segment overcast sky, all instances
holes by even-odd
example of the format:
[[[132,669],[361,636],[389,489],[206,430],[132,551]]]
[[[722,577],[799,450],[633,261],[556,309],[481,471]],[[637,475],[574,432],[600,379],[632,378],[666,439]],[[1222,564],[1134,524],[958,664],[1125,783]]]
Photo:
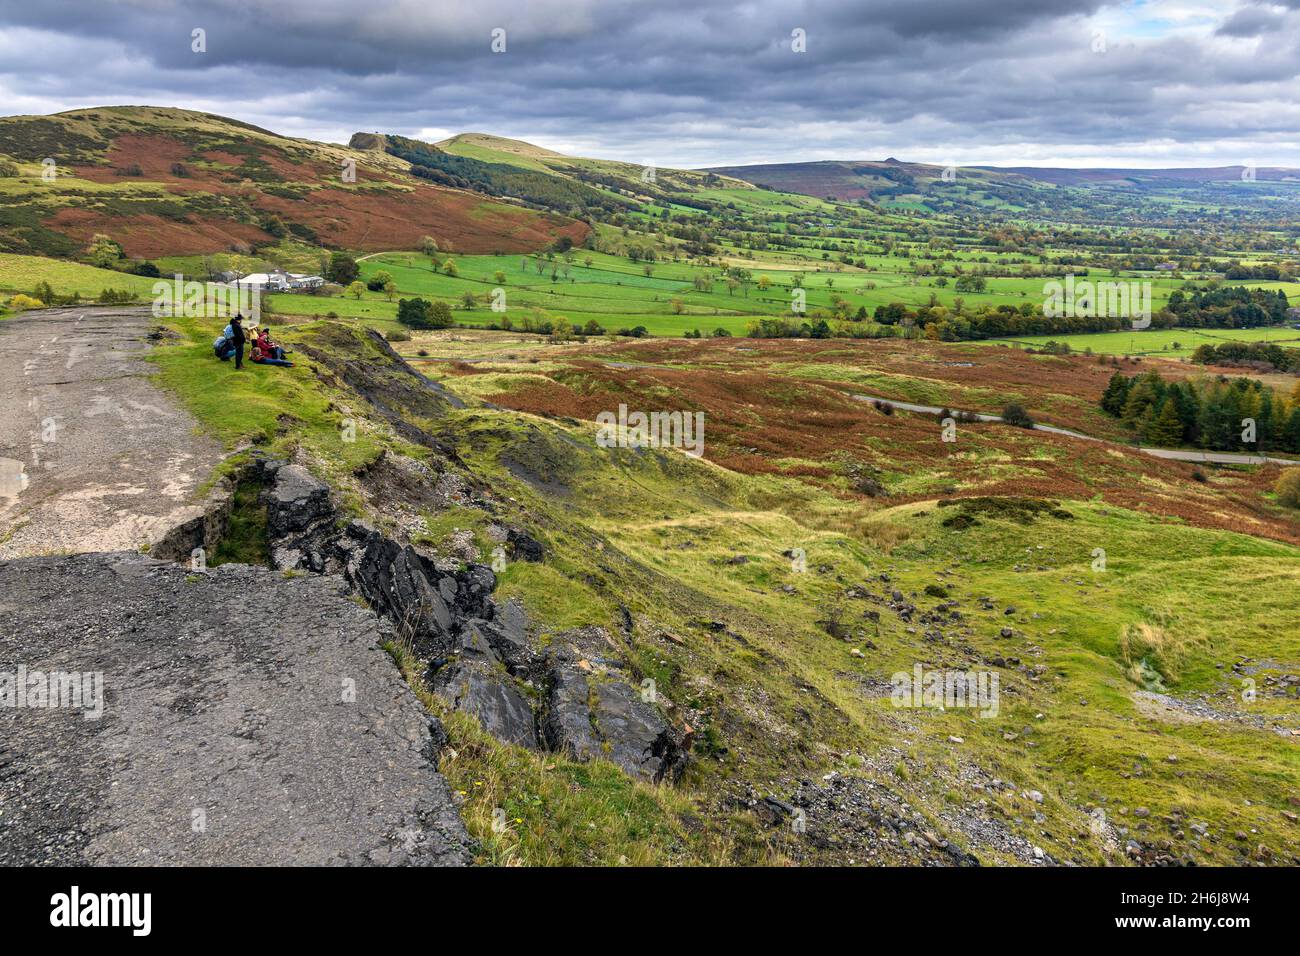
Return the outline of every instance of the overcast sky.
[[[468,130],[524,139],[560,151],[666,167],[830,159],[902,159],[952,164],[1127,166],[1258,164],[1300,166],[1300,0],[1150,0],[1107,4],[1090,0],[511,0],[0,0],[0,111],[35,114],[111,104],[172,105],[232,116],[283,133],[344,143],[354,130],[395,132],[432,140]],[[206,32],[206,52],[193,52],[195,29]],[[496,29],[504,30],[505,52],[491,51]]]

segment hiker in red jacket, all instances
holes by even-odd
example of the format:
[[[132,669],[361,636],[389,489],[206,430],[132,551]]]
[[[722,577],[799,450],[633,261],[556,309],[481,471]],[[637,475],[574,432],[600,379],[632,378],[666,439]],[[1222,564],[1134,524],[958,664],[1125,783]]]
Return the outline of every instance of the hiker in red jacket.
[[[278,346],[273,345],[269,339],[269,335],[264,328],[254,340],[250,360],[256,364],[273,365],[285,367],[293,367],[293,363],[283,359],[284,350]]]
[[[269,332],[266,328],[262,328],[258,334],[256,344],[260,349],[264,357],[280,360],[285,358],[286,350],[274,343],[270,340]]]

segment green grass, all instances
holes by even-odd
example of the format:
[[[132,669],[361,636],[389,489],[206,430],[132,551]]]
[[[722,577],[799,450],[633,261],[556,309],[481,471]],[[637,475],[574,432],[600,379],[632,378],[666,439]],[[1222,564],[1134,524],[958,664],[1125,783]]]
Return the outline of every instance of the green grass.
[[[752,280],[730,291],[715,269],[684,261],[658,260],[646,276],[643,263],[611,254],[575,249],[568,255],[451,255],[458,271],[455,277],[433,267],[427,257],[415,252],[380,253],[360,262],[363,280],[383,269],[393,275],[397,289],[393,302],[383,293],[366,291],[359,300],[349,295],[268,294],[266,310],[294,317],[354,319],[385,331],[396,329],[397,299],[417,296],[451,303],[455,322],[472,328],[499,324],[506,318],[516,330],[533,321],[567,321],[578,328],[593,320],[609,332],[643,326],[650,335],[678,337],[695,329],[710,335],[716,328],[743,337],[757,318],[791,317],[796,283],[800,281],[808,314],[830,314],[837,299],[847,303],[851,314],[896,302],[915,308],[934,301],[952,308],[959,298],[968,310],[984,306],[1040,304],[1043,298],[1042,278],[989,278],[985,292],[958,294],[952,285],[938,286],[934,277],[914,277],[907,254],[864,256],[864,270],[821,259],[809,250],[753,253],[760,261],[750,264]],[[1290,329],[1176,330],[1029,337],[1013,341],[1038,346],[1052,339],[1109,354],[1186,355],[1205,341],[1300,340],[1300,333]],[[38,281],[49,281],[57,292],[95,296],[105,287],[130,289],[147,301],[156,281],[60,260],[0,254],[0,291],[29,291]],[[317,252],[292,240],[240,263],[249,268],[274,262],[301,269],[317,270]],[[203,256],[160,259],[165,272],[203,273]],[[1183,280],[1153,277],[1153,307],[1159,308]],[[777,203],[790,197],[759,190],[721,190],[727,193],[754,193]],[[490,308],[496,289],[503,290],[504,313]],[[696,277],[715,276],[711,289],[695,289]],[[1279,283],[1247,282],[1262,288],[1290,287]],[[466,309],[461,299],[468,293],[474,297],[474,307]],[[759,288],[759,277],[766,277],[770,287]]]
[[[232,449],[247,442],[281,454],[301,444],[329,464],[332,474],[343,475],[373,459],[385,443],[382,435],[365,428],[355,429],[355,440],[346,441],[348,416],[335,402],[339,395],[320,381],[321,370],[308,357],[296,351],[289,357],[297,363],[293,368],[256,365],[246,360],[243,370],[236,370],[232,361],[221,362],[214,357],[211,343],[226,320],[179,318],[168,322],[181,336],[179,341],[155,348],[148,356],[157,368],[157,383],[174,393],[201,424],[205,432]],[[313,338],[323,327],[319,324],[274,328],[274,337],[290,349]]]
[[[268,548],[266,508],[258,501],[262,487],[248,479],[237,482],[227,529],[210,561],[211,567],[229,563],[270,566],[270,557]]]
[[[975,800],[963,778],[971,766],[1047,795],[1036,824],[1011,795],[992,796],[1005,825],[1061,860],[1121,863],[1123,857],[1086,838],[1088,808],[1149,807],[1154,821],[1178,810],[1224,834],[1247,828],[1281,856],[1300,852],[1295,828],[1280,815],[1300,776],[1295,746],[1279,735],[1241,723],[1172,723],[1141,712],[1134,693],[1155,685],[1175,695],[1234,693],[1231,665],[1242,655],[1290,666],[1300,659],[1300,634],[1289,597],[1300,585],[1300,548],[1083,501],[1061,502],[1070,518],[1040,516],[1025,524],[994,508],[965,530],[942,524],[953,511],[925,504],[867,506],[789,477],[740,475],[678,454],[599,449],[589,425],[569,426],[513,412],[471,408],[432,424],[507,512],[546,543],[545,563],[513,562],[502,576],[497,596],[522,600],[545,641],[565,628],[598,625],[617,635],[622,605],[641,624],[622,642],[635,675],[653,676],[664,697],[689,711],[700,744],[678,788],[651,788],[602,763],[582,764],[501,744],[423,690],[416,667],[396,644],[390,648],[428,707],[444,719],[453,743],[442,768],[460,795],[483,862],[502,864],[768,863],[806,856],[808,848],[724,803],[742,782],[783,797],[785,781],[839,770],[885,782],[936,826],[949,806]],[[208,430],[231,444],[249,440],[282,453],[296,448],[345,487],[380,450],[419,456],[368,417],[365,403],[309,361],[291,370],[253,368],[238,374],[209,355],[214,322],[177,322],[184,339],[154,352],[163,383],[176,390]],[[977,668],[998,657],[1016,657],[1025,666],[999,665],[1004,697],[998,717],[984,721],[967,712],[901,711],[861,688],[922,661]],[[917,593],[940,581],[970,621],[937,645],[886,609],[878,622],[862,618],[863,603],[844,598],[846,584],[860,582],[872,590]],[[381,358],[344,324],[323,322],[276,329],[289,342]],[[459,506],[424,514],[422,543],[434,548],[458,529],[474,529],[480,550],[488,549],[483,513]],[[1208,864],[1239,862],[1239,845],[1227,839],[1178,848]],[[336,436],[344,408],[361,418],[357,445],[344,447]],[[1286,715],[1294,705],[1266,695],[1246,713]],[[256,551],[257,528],[236,528],[231,553]],[[852,631],[848,641],[827,634],[825,619],[840,617]],[[798,573],[782,552],[804,548],[810,570]],[[535,375],[534,365],[502,365],[493,375]],[[1091,570],[1098,547],[1108,555],[1104,573]],[[1012,862],[988,848],[977,850],[986,862]],[[995,610],[979,611],[977,595],[994,596]]]
[[[1089,350],[1098,354],[1121,355],[1144,355],[1166,357],[1188,357],[1202,344],[1216,345],[1225,342],[1271,342],[1294,348],[1300,346],[1300,331],[1289,327],[1266,327],[1242,329],[1195,329],[1191,328],[1153,329],[1104,333],[1025,337],[1013,339],[990,340],[981,344],[991,344],[1013,342],[1033,347],[1040,347],[1050,341],[1067,344],[1075,351]]]
[[[74,293],[93,298],[106,288],[133,291],[144,301],[151,299],[153,286],[158,280],[94,267],[75,262],[35,256],[0,253],[0,293],[30,293],[39,282],[48,282],[58,294],[66,295]]]

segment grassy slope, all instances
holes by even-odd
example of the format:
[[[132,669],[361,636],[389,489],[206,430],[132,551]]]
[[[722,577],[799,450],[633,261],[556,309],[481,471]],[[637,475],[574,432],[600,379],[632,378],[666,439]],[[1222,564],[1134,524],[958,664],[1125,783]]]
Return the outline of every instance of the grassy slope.
[[[1091,502],[1069,503],[1073,521],[1046,519],[1032,527],[990,519],[978,530],[959,532],[942,527],[940,511],[921,504],[887,512],[855,527],[843,504],[792,482],[735,478],[714,470],[660,473],[658,463],[612,469],[587,455],[576,455],[583,467],[570,479],[566,510],[655,575],[648,581],[629,574],[617,588],[604,578],[588,592],[560,580],[540,570],[523,569],[505,584],[563,623],[579,623],[600,612],[602,593],[637,594],[638,604],[705,658],[664,686],[694,688],[711,674],[720,708],[757,698],[771,716],[795,711],[801,686],[812,686],[855,720],[847,732],[833,718],[806,733],[734,725],[717,730],[726,742],[744,748],[747,770],[759,779],[848,767],[828,751],[855,750],[863,761],[897,743],[894,716],[882,700],[865,701],[849,672],[880,679],[919,660],[952,659],[952,648],[933,648],[897,624],[868,633],[875,646],[861,663],[817,626],[816,619],[840,600],[843,583],[885,572],[907,593],[941,582],[968,608],[979,594],[996,596],[997,612],[980,614],[970,642],[978,659],[1013,654],[1042,671],[1028,681],[1003,674],[1019,699],[994,722],[930,713],[908,759],[943,780],[969,762],[1048,795],[1049,830],[1060,835],[1052,854],[1095,862],[1103,850],[1072,842],[1088,807],[1184,813],[1210,821],[1215,833],[1258,830],[1274,849],[1296,846],[1289,822],[1281,815],[1298,778],[1294,744],[1268,731],[1237,725],[1172,726],[1142,717],[1131,694],[1144,685],[1129,676],[1143,658],[1169,689],[1185,694],[1215,688],[1240,655],[1296,662],[1296,618],[1285,597],[1300,577],[1300,551],[1245,536],[1191,528]],[[810,565],[826,564],[845,575],[839,582],[793,574],[780,552],[795,546],[805,547]],[[589,545],[575,528],[571,554],[552,559],[570,579],[589,564]],[[702,632],[699,621],[718,618],[743,633],[747,643],[735,648]],[[1127,628],[1163,628],[1175,637],[1147,648],[1121,642]],[[1235,849],[1221,844],[1191,851],[1198,859],[1234,860]],[[696,770],[705,789],[734,771],[706,763]],[[811,739],[828,748],[794,763],[788,748]],[[488,443],[478,467],[490,472],[503,450]],[[1262,810],[1256,778],[1261,765],[1272,779]],[[1248,713],[1295,712],[1271,699]],[[1097,547],[1110,555],[1105,573],[1091,570]],[[795,600],[772,590],[792,583],[808,596]],[[478,375],[448,383],[480,390]],[[996,636],[1006,622],[1017,630],[1011,642]],[[723,562],[739,553],[751,561],[734,569]],[[965,738],[961,749],[945,745],[949,733]],[[1145,778],[1133,778],[1132,762],[1146,763]],[[1020,571],[1028,548],[1035,566]],[[1009,618],[999,612],[1012,604],[1021,610]],[[916,799],[933,806],[934,792]]]
[[[729,860],[729,841],[717,832],[703,832],[685,824],[694,811],[690,796],[634,782],[609,763],[581,764],[553,754],[540,755],[495,741],[465,715],[452,715],[422,687],[418,672],[400,644],[388,648],[431,710],[445,716],[454,755],[445,755],[442,768],[463,800],[465,821],[481,844],[480,861],[495,864],[563,865],[684,864]],[[151,352],[160,384],[172,391],[208,430],[233,449],[252,444],[282,456],[301,451],[343,492],[345,507],[361,508],[353,489],[355,473],[384,452],[426,458],[429,453],[396,437],[388,426],[365,416],[365,403],[337,383],[327,371],[296,351],[297,368],[283,369],[250,365],[241,373],[211,357],[210,342],[219,325],[215,319],[170,320],[180,339]],[[305,344],[328,347],[364,361],[384,361],[355,330],[332,322],[275,328],[276,337],[289,347]],[[253,529],[216,556],[221,560],[262,560]],[[474,518],[464,509],[430,521],[430,528],[467,524]],[[499,806],[508,812],[506,829],[495,829],[493,813]],[[343,441],[344,424],[356,421],[356,441]]]
[[[1220,687],[1239,655],[1283,664],[1300,660],[1295,617],[1287,598],[1300,584],[1300,550],[1239,535],[1199,530],[1088,502],[1068,502],[1073,521],[1042,517],[1031,526],[991,517],[963,532],[942,526],[943,509],[916,504],[863,516],[861,506],[789,478],[742,476],[672,453],[640,454],[596,449],[589,428],[470,408],[438,426],[470,464],[545,540],[549,558],[541,565],[515,564],[502,575],[500,594],[520,597],[547,628],[613,623],[622,602],[639,622],[628,650],[635,665],[698,722],[697,758],[678,791],[635,786],[609,767],[585,766],[500,745],[460,715],[449,720],[456,757],[444,767],[466,802],[466,815],[490,862],[758,862],[809,858],[793,834],[766,831],[723,799],[741,780],[782,796],[791,779],[836,770],[881,779],[911,800],[937,826],[976,796],[964,782],[972,767],[1046,794],[1039,822],[1013,792],[992,798],[996,820],[1062,859],[1121,860],[1114,848],[1087,836],[1087,810],[1150,808],[1151,840],[1165,837],[1164,816],[1178,810],[1222,838],[1194,845],[1170,836],[1179,851],[1204,862],[1232,862],[1261,842],[1282,858],[1300,852],[1294,825],[1281,815],[1300,777],[1294,742],[1240,723],[1176,724],[1145,717],[1134,702],[1135,676],[1181,695]],[[362,427],[363,442],[344,447],[337,438],[340,418],[356,403],[312,367],[235,373],[207,353],[211,327],[183,323],[184,342],[154,352],[162,379],[221,438],[302,447],[344,482],[381,448],[420,455],[380,427]],[[916,662],[982,668],[995,656],[1020,657],[1025,667],[1001,667],[1005,701],[997,719],[980,720],[965,712],[899,711],[862,688]],[[916,593],[940,582],[971,618],[970,632],[935,645],[884,610],[878,625],[862,621],[843,589],[853,582]],[[817,623],[836,607],[854,618],[855,640],[835,640]],[[1121,640],[1125,630],[1145,623],[1175,637],[1147,646]],[[315,341],[333,326],[315,323],[281,330],[287,341]],[[430,542],[467,521],[429,515]],[[810,571],[796,574],[781,552],[804,547]],[[1288,710],[1277,698],[1262,698],[1253,714]],[[1098,546],[1109,554],[1105,573],[1090,570]],[[492,831],[495,808],[507,808],[507,831]],[[977,611],[975,597],[994,596],[996,612]],[[516,476],[547,475],[547,492]],[[996,849],[971,847],[988,861],[1007,858]],[[1223,835],[1255,830],[1245,846]],[[704,626],[721,619],[735,639]],[[737,553],[751,558],[743,566],[723,563]],[[1014,638],[997,636],[1010,623]]]
[[[106,288],[132,291],[143,299],[151,295],[154,283],[159,280],[94,267],[76,262],[5,253],[0,253],[0,293],[30,293],[37,283],[44,281],[49,283],[57,293],[64,295],[74,293],[94,297]]]
[[[738,773],[758,782],[854,768],[853,754],[866,763],[898,743],[899,721],[886,700],[863,698],[859,681],[909,669],[916,660],[969,666],[970,660],[953,647],[931,647],[895,621],[866,632],[874,646],[859,660],[815,623],[842,600],[843,584],[885,571],[908,594],[942,580],[966,608],[982,593],[1019,608],[1011,642],[996,636],[1008,618],[999,613],[979,614],[970,642],[976,659],[1011,653],[1047,672],[1031,680],[1004,670],[1003,683],[1016,695],[996,721],[981,721],[961,712],[916,714],[900,779],[890,780],[937,815],[944,795],[907,779],[956,780],[967,763],[1046,794],[1049,838],[1024,830],[1057,857],[1096,863],[1105,851],[1072,840],[1090,806],[1145,806],[1158,815],[1176,809],[1210,821],[1216,832],[1256,827],[1273,848],[1296,852],[1295,832],[1281,813],[1300,772],[1294,744],[1269,732],[1232,726],[1188,727],[1155,724],[1137,715],[1120,636],[1125,626],[1156,622],[1180,632],[1179,646],[1151,652],[1170,687],[1183,692],[1210,686],[1214,662],[1231,664],[1239,654],[1295,662],[1300,656],[1294,614],[1283,595],[1300,584],[1300,551],[1235,535],[1164,527],[1150,518],[1072,502],[1076,520],[1029,528],[993,521],[976,534],[947,531],[922,507],[886,517],[857,535],[827,531],[844,507],[789,484],[706,475],[657,463],[612,469],[585,454],[565,523],[548,527],[553,567],[508,573],[502,587],[560,625],[612,619],[611,593],[687,641],[687,652],[664,654],[661,641],[642,648],[647,667],[670,697],[717,711],[707,730],[745,760],[701,760],[691,773],[690,785],[712,793]],[[584,524],[634,563],[624,576],[612,560],[590,589],[574,584],[591,564]],[[1027,574],[1012,570],[1028,548],[1050,541],[1052,571]],[[795,575],[780,553],[794,546],[806,548],[809,565],[835,568],[824,575]],[[739,645],[714,637],[700,623],[720,619],[745,638]],[[1089,570],[1096,546],[1115,556],[1103,577]],[[1133,760],[1145,761],[1157,784],[1129,779]],[[1199,859],[1233,860],[1232,846],[1219,844]],[[723,562],[737,553],[752,560],[733,570]],[[788,582],[800,589],[799,599],[773,591]],[[522,485],[515,492],[541,509],[542,501]],[[808,708],[806,686],[829,704]],[[971,571],[940,577],[962,559]],[[485,472],[494,466],[489,454],[474,460]],[[965,738],[961,748],[946,743],[950,734]],[[1171,753],[1181,758],[1178,766],[1160,762]],[[897,535],[907,540],[887,553]]]
[[[105,107],[45,116],[0,117],[0,158],[17,160],[20,175],[0,179],[0,249],[71,257],[79,253],[94,233],[107,233],[131,255],[140,257],[229,252],[294,234],[334,248],[398,248],[417,244],[423,234],[436,234],[445,245],[478,251],[543,248],[563,233],[577,242],[587,229],[567,219],[463,191],[436,188],[408,174],[408,164],[380,150],[363,150],[283,136],[230,119],[186,110],[152,107]],[[48,182],[42,175],[42,158],[56,159],[58,175]],[[350,163],[356,174],[345,181],[342,170]]]

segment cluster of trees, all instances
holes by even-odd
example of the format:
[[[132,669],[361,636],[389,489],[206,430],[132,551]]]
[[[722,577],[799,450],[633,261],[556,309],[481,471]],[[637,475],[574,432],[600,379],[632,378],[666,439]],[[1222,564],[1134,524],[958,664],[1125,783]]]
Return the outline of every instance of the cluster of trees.
[[[873,315],[875,321],[884,325],[906,324],[921,327],[926,338],[943,341],[1115,331],[1131,328],[1131,317],[1111,315],[1085,316],[1069,314],[1054,316],[1044,314],[1040,303],[1024,302],[1018,306],[1004,303],[993,307],[983,303],[970,313],[958,299],[951,307],[935,304],[911,308],[901,302],[877,306]],[[1167,308],[1152,312],[1150,328],[1196,327],[1201,328],[1248,328],[1282,324],[1287,318],[1287,300],[1284,292],[1240,287],[1224,287],[1186,292],[1179,290],[1172,293]]]
[[[447,303],[439,301],[430,302],[418,297],[411,299],[399,299],[398,304],[397,320],[404,325],[416,329],[441,329],[450,327],[453,323],[451,310]]]
[[[397,290],[394,278],[388,270],[378,270],[365,282],[365,287],[371,291],[384,293],[391,302]]]
[[[1190,327],[1221,328],[1247,328],[1282,324],[1287,318],[1288,303],[1285,291],[1256,289],[1234,286],[1195,290],[1189,293],[1179,290],[1172,292],[1166,308],[1175,318],[1175,325]]]
[[[1300,453],[1300,383],[1288,401],[1255,379],[1217,377],[1203,380],[1165,381],[1155,370],[1130,377],[1118,371],[1112,377],[1100,401],[1101,408],[1133,430],[1144,443],[1162,447],[1193,445],[1213,450],[1259,452],[1274,450]]]
[[[17,310],[69,305],[74,305],[83,302],[82,294],[76,291],[66,294],[58,294],[48,281],[40,281],[34,287],[29,295],[20,293],[10,299],[10,308]],[[130,304],[138,300],[136,293],[127,289],[103,288],[91,301],[101,304],[115,305]]]
[[[1018,306],[1003,303],[995,307],[983,305],[968,313],[961,302],[955,302],[951,308],[942,305],[924,306],[912,309],[901,303],[876,306],[872,319],[883,325],[907,325],[919,327],[927,339],[945,341],[1107,331],[1115,331],[1132,327],[1130,318],[1114,316],[1045,316],[1038,304],[1026,302]]]
[[[837,333],[824,318],[813,317],[810,321],[799,322],[785,317],[764,317],[752,321],[748,328],[748,338],[802,338],[823,339],[837,337]]]
[[[1234,261],[1223,270],[1226,279],[1231,280],[1244,280],[1242,279],[1277,281],[1291,281],[1293,277],[1287,267],[1269,263],[1253,266],[1247,266]]]
[[[688,192],[673,188],[661,178],[657,184],[639,180],[633,180],[597,170],[589,170],[579,167],[571,170],[571,175],[585,183],[592,183],[616,193],[629,196],[646,196],[664,206],[675,205],[685,206],[705,212],[713,211],[718,204],[705,199],[701,199]],[[710,183],[709,176],[713,176],[713,182],[717,182],[717,177],[712,174],[706,174],[706,185]]]
[[[1199,346],[1192,355],[1192,361],[1197,364],[1220,365],[1236,365],[1252,367],[1267,371],[1300,371],[1300,349],[1285,348],[1273,343],[1255,342],[1226,342],[1219,344],[1207,344]]]

